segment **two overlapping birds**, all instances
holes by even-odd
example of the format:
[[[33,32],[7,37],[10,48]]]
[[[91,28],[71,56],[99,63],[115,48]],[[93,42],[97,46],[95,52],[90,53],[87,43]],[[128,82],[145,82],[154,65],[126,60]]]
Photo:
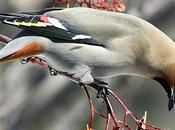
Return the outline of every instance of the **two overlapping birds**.
[[[20,33],[3,48],[0,51],[0,63],[4,63],[8,61],[26,58],[36,57],[44,60],[50,66],[54,68],[71,74],[78,79],[80,83],[87,85],[97,81],[96,78],[102,78],[111,77],[119,75],[134,75],[151,78],[160,83],[165,90],[169,99],[168,107],[170,111],[175,103],[175,57],[175,44],[171,39],[158,29],[151,24],[139,18],[127,14],[112,12],[98,10],[87,8],[71,8],[62,10],[52,8],[54,9],[47,9],[36,12],[18,13],[0,14],[0,22],[23,29]],[[63,65],[60,66],[60,61]]]

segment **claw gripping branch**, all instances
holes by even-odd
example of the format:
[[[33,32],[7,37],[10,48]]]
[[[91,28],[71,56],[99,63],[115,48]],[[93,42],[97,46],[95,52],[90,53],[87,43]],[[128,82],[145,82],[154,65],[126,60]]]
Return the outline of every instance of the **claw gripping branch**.
[[[115,94],[107,84],[107,86],[106,90],[101,93],[103,96],[99,97],[102,98],[105,104],[106,104],[107,113],[106,115],[108,116],[105,116],[97,111],[94,106],[93,103],[92,99],[88,91],[87,86],[94,88],[94,86],[88,85],[81,85],[83,88],[87,96],[89,102],[90,110],[90,125],[87,125],[87,130],[94,130],[94,121],[95,113],[106,119],[106,125],[105,130],[110,130],[110,126],[114,127],[113,128],[113,130],[123,130],[125,129],[130,130],[134,130],[132,127],[127,124],[127,118],[130,117],[135,123],[137,127],[138,128],[142,130],[161,130],[161,129],[150,124],[143,122],[136,117],[126,106],[119,97],[116,93]],[[108,97],[109,96],[111,96],[115,98],[117,102],[118,102],[125,113],[124,116],[123,121],[119,120],[114,112],[113,107]],[[78,83],[78,80],[76,79],[71,75],[65,72],[60,71],[53,68],[49,68],[53,73],[54,71],[56,75],[57,74],[67,77],[77,83]],[[145,129],[141,127],[144,125]],[[97,90],[95,86],[95,88],[97,91],[98,94],[98,89]],[[106,93],[105,91],[107,91],[107,95]]]
[[[126,8],[124,3],[123,0],[74,0],[76,1],[72,0],[54,0],[53,2],[54,6],[57,4],[64,4],[68,7],[66,8],[73,7],[75,3],[76,3],[81,6],[86,6],[90,8],[94,8],[104,10],[113,11],[124,12]]]

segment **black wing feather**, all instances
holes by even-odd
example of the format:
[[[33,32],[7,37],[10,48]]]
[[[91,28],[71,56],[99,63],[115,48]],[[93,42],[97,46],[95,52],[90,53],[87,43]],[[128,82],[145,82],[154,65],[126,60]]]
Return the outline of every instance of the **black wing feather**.
[[[53,39],[60,39],[74,42],[86,44],[100,46],[104,46],[100,44],[88,34],[86,32],[82,32],[79,28],[74,25],[67,23],[67,21],[59,20],[59,21],[67,30],[62,29],[54,26],[34,26],[31,24],[31,27],[30,24],[31,23],[35,24],[36,24],[39,22],[43,22],[40,18],[44,15],[39,15],[49,11],[56,10],[60,10],[62,9],[48,8],[50,9],[41,10],[43,11],[24,13],[24,12],[19,14],[17,13],[0,14],[0,22],[5,24],[9,24],[9,25],[24,29],[24,30],[28,30],[43,36],[49,37]],[[83,35],[91,37],[89,38],[84,38],[74,39],[72,38],[78,35]],[[16,24],[15,22],[21,23],[19,24],[21,25]],[[29,25],[27,25],[28,22],[29,24]],[[27,24],[25,25],[24,23],[25,23]]]

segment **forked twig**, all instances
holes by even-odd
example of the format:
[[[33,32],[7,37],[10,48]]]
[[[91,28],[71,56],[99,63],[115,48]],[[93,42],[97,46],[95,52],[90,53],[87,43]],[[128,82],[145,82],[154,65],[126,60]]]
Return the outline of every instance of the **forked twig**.
[[[108,91],[119,103],[123,109],[126,113],[126,117],[127,115],[131,117],[131,119],[133,119],[135,123],[136,123],[139,128],[142,126],[140,125],[144,125],[146,126],[143,128],[146,128],[142,130],[146,130],[148,128],[152,129],[153,130],[161,130],[161,129],[152,125],[145,122],[143,122],[140,120],[138,120],[136,116],[130,111],[129,110],[119,97],[119,96],[110,89],[107,89],[110,91]],[[125,124],[124,121],[123,123]]]
[[[83,88],[88,98],[90,109],[90,129],[94,129],[94,111],[95,113],[93,103],[89,93],[86,86],[84,85],[82,85]]]
[[[107,111],[107,113],[109,113],[114,122],[115,126],[115,127],[117,130],[119,126],[119,122],[118,119],[114,113],[112,106],[107,96],[103,96],[105,97],[103,98],[106,105]]]
[[[145,125],[147,121],[147,111],[145,111],[144,115],[140,121],[140,128],[138,127],[137,126],[136,130],[146,129],[146,125]],[[144,123],[144,124],[143,125],[143,123]]]
[[[105,129],[105,130],[109,130],[110,125],[111,121],[111,116],[109,112],[107,112],[106,124]]]
[[[120,129],[119,125],[121,124],[122,125],[122,129],[127,128],[129,130],[134,130],[127,124],[126,123],[126,119],[128,116],[132,118],[130,119],[133,119],[137,126],[140,127],[140,122],[143,126],[143,123],[148,129],[148,127],[154,130],[161,130],[161,129],[147,123],[142,122],[139,120],[137,118],[126,106],[119,97],[119,96],[110,89],[109,88],[111,87],[106,87],[109,89],[107,89],[109,94],[113,96],[119,103],[124,111],[125,111],[125,115],[124,120],[123,122],[119,120],[118,119],[115,114],[113,110],[112,106],[108,98],[108,95],[104,94],[103,97],[103,99],[106,105],[107,110],[106,125],[106,130],[109,130],[109,125],[111,121],[111,119],[113,120],[114,124],[115,125],[113,129],[120,130]],[[53,72],[55,76],[56,75],[58,74],[66,77],[72,80],[77,83],[78,83],[78,79],[76,79],[71,75],[65,72],[53,69],[54,68],[49,67],[52,74]],[[94,114],[95,108],[93,106],[92,100],[86,88],[87,87],[83,87],[86,89],[84,89],[88,97],[90,105],[91,115],[91,120],[90,127],[94,127],[92,123],[93,120],[94,122]],[[93,88],[93,86],[89,86],[88,84],[88,86]]]
[[[135,115],[129,110],[119,97],[119,96],[110,89],[108,89],[109,93],[117,100],[123,109],[126,113],[126,117],[128,115],[129,116],[134,120],[137,125],[139,125],[139,121]]]

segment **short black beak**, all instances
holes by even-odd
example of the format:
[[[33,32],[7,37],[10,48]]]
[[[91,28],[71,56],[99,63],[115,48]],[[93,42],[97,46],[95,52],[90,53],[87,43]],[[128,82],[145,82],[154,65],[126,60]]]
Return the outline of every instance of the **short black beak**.
[[[170,112],[173,108],[175,104],[175,90],[173,89],[172,90],[170,99],[169,97],[169,101],[168,108]]]
[[[168,107],[169,111],[171,111],[175,105],[175,89],[170,87],[167,81],[163,78],[158,77],[154,77],[153,79],[161,84],[162,86],[165,90],[169,99]]]

